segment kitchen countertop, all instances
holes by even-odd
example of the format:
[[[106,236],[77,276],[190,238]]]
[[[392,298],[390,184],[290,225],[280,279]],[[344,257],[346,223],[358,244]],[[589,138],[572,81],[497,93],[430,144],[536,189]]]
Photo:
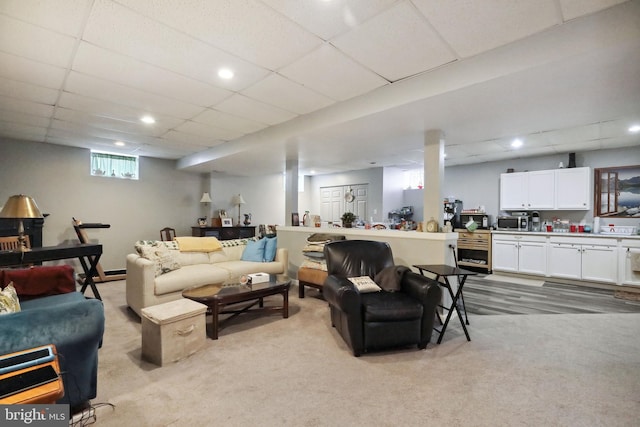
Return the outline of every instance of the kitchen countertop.
[[[576,232],[572,233],[570,232],[566,233],[562,232],[533,232],[529,231],[527,232],[517,231],[493,230],[491,234],[528,235],[541,236],[574,237],[594,238],[625,239],[636,239],[640,240],[640,235],[614,234],[609,234],[601,233],[597,234],[591,233],[582,233]]]

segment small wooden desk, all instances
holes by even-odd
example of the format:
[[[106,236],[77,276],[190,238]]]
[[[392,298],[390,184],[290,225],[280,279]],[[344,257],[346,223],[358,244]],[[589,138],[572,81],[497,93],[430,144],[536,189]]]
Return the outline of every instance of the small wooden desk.
[[[64,387],[61,375],[57,380],[8,396],[0,400],[0,404],[53,404],[64,396]],[[0,375],[0,380],[48,365],[51,365],[58,374],[60,374],[60,368],[56,350],[54,345],[55,358],[51,361],[43,364],[37,365],[16,371]],[[38,349],[42,347],[35,347],[37,348],[19,351],[11,354],[16,355]]]
[[[98,244],[77,244],[75,245],[65,245],[34,248],[30,251],[24,252],[18,251],[4,252],[0,252],[0,267],[17,266],[40,263],[48,261],[77,258],[79,260],[85,275],[85,278],[82,284],[81,291],[83,294],[88,286],[90,286],[96,299],[101,299],[100,295],[96,287],[93,277],[97,275],[97,267],[102,251],[102,245]]]
[[[439,284],[447,289],[452,300],[452,304],[448,307],[439,305],[442,309],[449,311],[443,324],[439,314],[437,314],[439,320],[442,325],[440,330],[433,328],[440,333],[437,343],[440,344],[454,309],[456,311],[466,337],[468,341],[471,341],[465,323],[469,324],[462,291],[468,275],[477,275],[478,273],[472,271],[446,265],[439,264],[437,265],[412,265],[419,270],[422,275],[426,272],[436,275],[435,279]],[[457,276],[459,281],[457,292],[454,294],[448,278],[452,276]],[[465,321],[463,321],[458,302],[460,300],[465,317]],[[442,276],[443,281],[439,281]]]

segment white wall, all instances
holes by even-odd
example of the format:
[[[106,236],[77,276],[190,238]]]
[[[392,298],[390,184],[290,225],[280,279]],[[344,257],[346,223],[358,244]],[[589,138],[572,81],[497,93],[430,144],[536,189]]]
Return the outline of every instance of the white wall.
[[[200,198],[208,183],[203,175],[180,171],[175,168],[175,161],[146,158],[140,158],[140,180],[129,180],[90,176],[90,150],[34,142],[7,140],[0,140],[0,205],[12,195],[22,193],[33,197],[43,213],[48,213],[43,230],[43,246],[54,246],[65,243],[77,243],[78,239],[72,226],[72,217],[88,222],[111,224],[111,229],[87,229],[87,235],[92,241],[103,244],[103,253],[100,263],[105,270],[125,268],[125,256],[132,252],[135,241],[142,239],[160,239],[159,230],[167,226],[175,228],[179,235],[190,235],[192,229],[201,213]]]

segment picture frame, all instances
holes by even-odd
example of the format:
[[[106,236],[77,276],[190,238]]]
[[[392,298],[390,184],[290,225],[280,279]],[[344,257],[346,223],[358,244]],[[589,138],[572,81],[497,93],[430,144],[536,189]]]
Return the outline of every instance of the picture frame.
[[[594,168],[594,216],[613,218],[636,218],[640,211],[640,165],[627,166],[602,168]]]
[[[226,210],[220,209],[219,212],[219,217],[222,218],[227,218],[227,214]]]
[[[232,218],[221,218],[221,221],[222,227],[231,227],[233,226],[233,222]]]
[[[299,226],[300,224],[299,217],[299,213],[295,212],[291,214],[292,220],[292,226]]]

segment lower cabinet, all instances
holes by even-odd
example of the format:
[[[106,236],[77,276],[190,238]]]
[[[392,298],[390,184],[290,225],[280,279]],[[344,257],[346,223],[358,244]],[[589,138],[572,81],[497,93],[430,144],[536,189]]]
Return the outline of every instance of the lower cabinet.
[[[542,236],[500,235],[493,235],[492,250],[493,271],[517,272],[536,275],[546,275],[546,238]]]
[[[602,242],[595,244],[561,243],[552,238],[548,251],[548,275],[554,277],[611,283],[617,283],[618,257],[618,253],[616,242]]]

